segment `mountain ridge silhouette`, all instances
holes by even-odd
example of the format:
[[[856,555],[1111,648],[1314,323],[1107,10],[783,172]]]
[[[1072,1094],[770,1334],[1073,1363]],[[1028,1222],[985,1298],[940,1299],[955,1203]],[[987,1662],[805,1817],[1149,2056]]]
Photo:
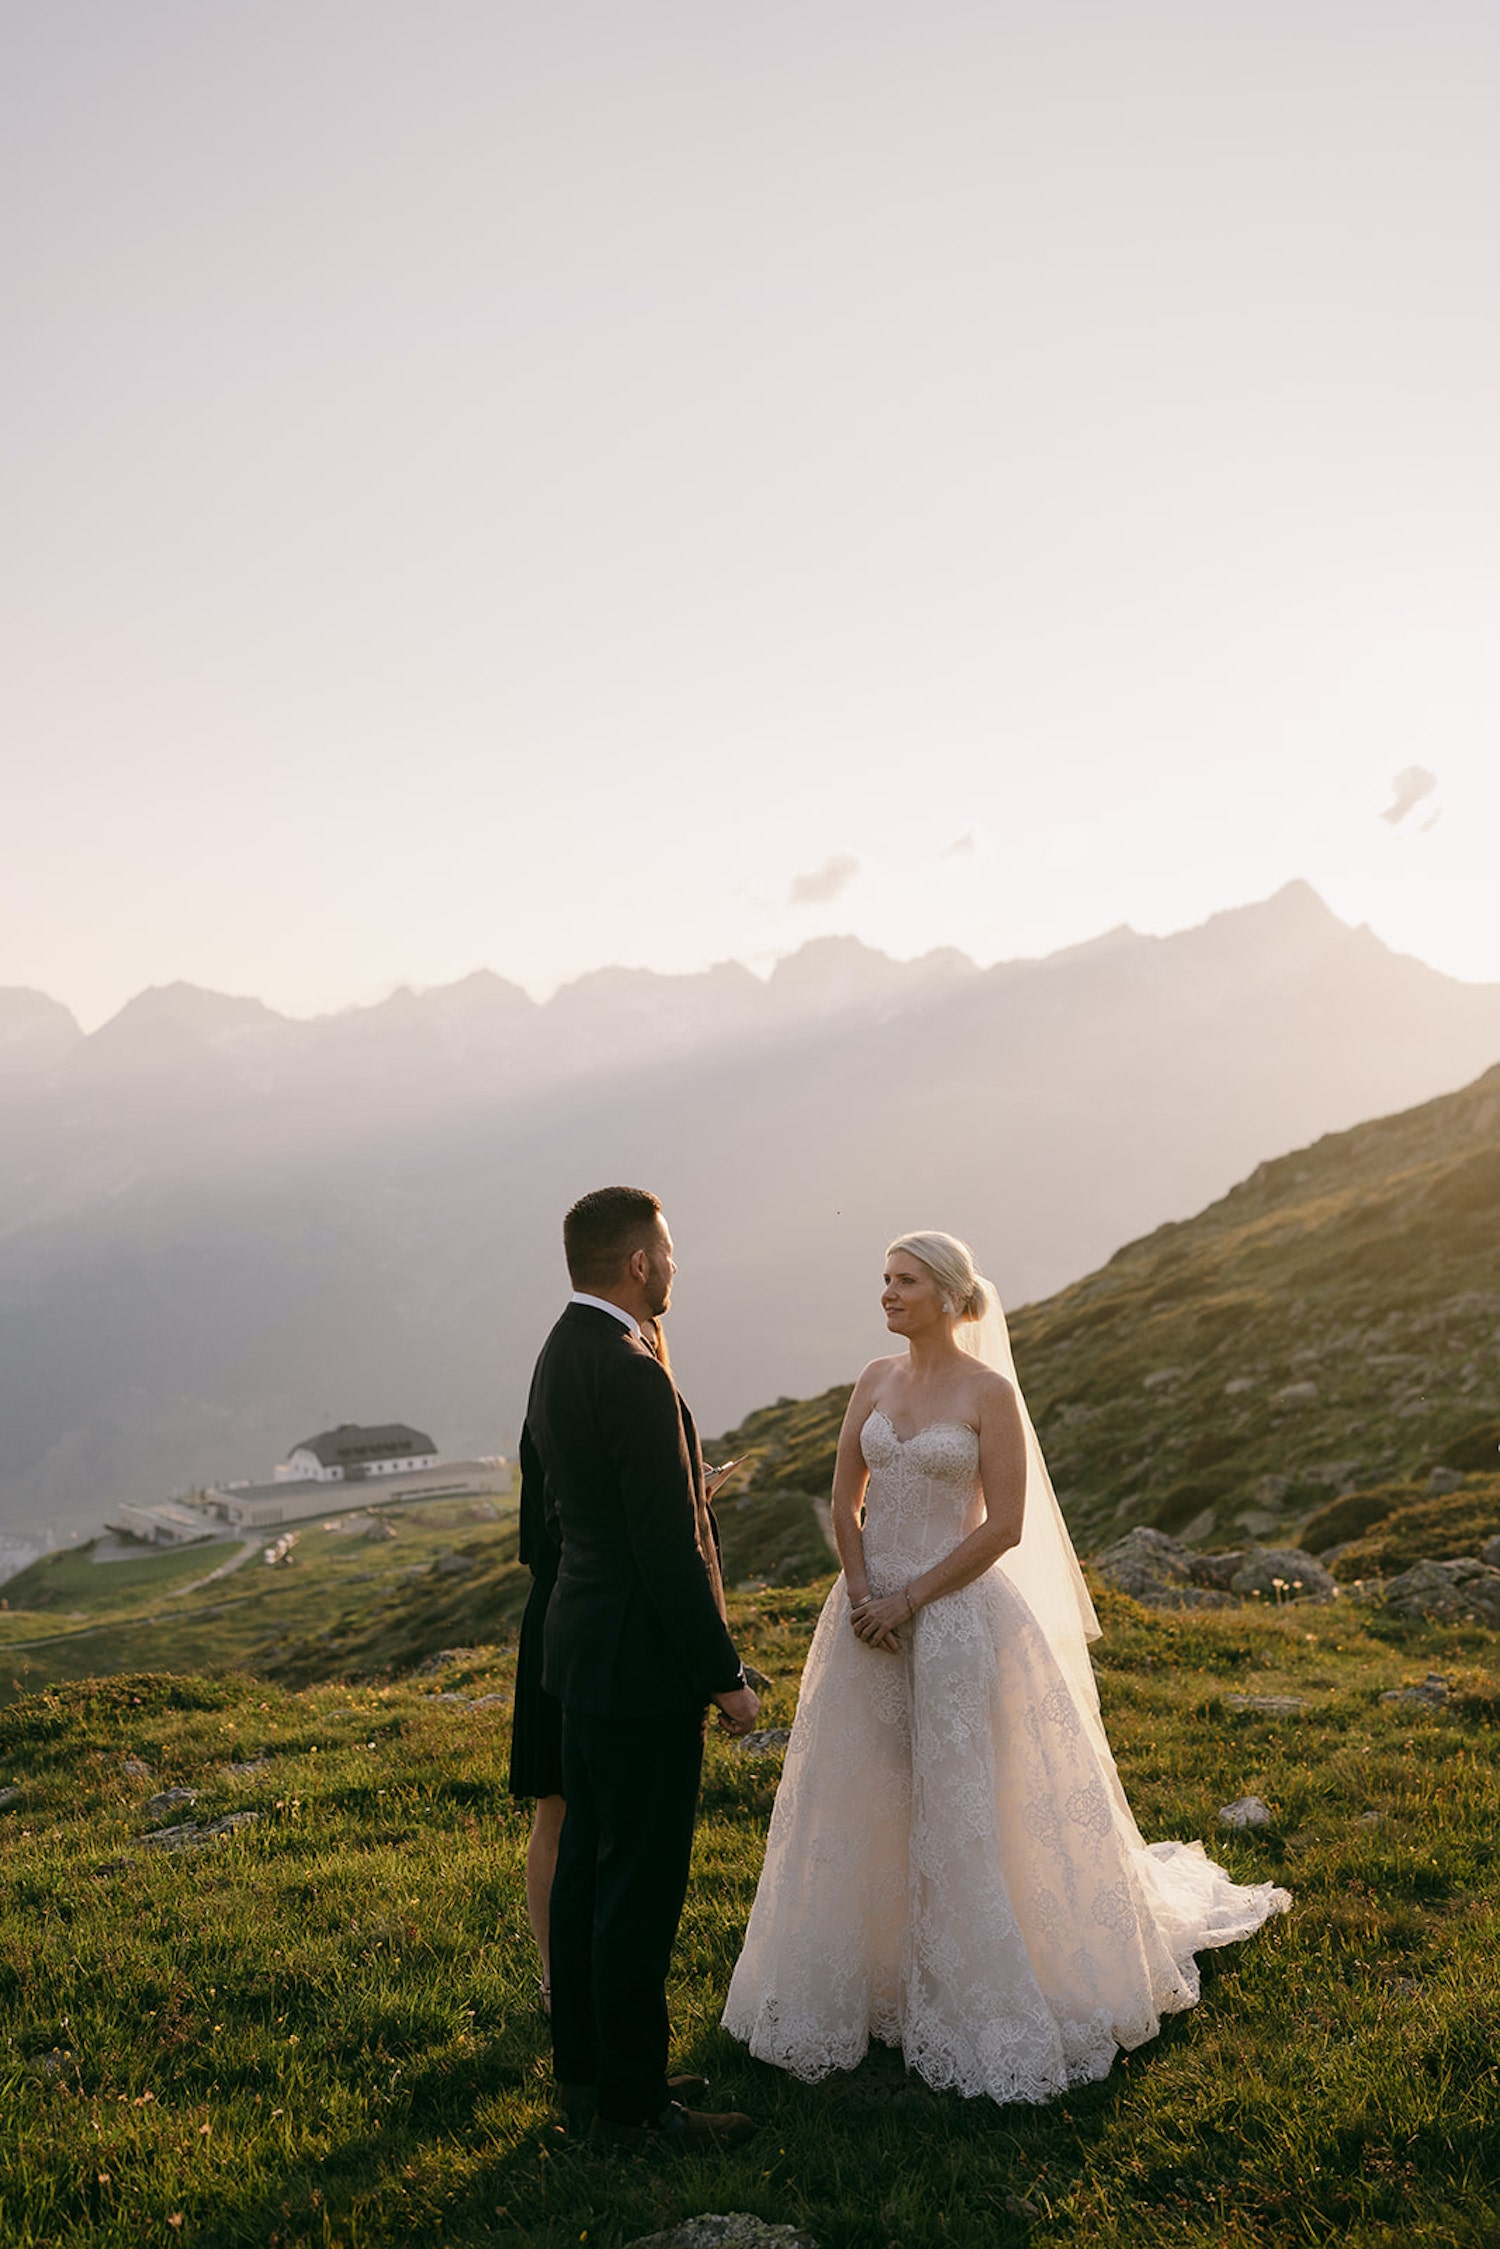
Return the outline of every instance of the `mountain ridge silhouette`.
[[[1012,1306],[1046,1297],[1162,1222],[1190,1216],[1268,1157],[1460,1086],[1500,1057],[1500,986],[1463,985],[1345,925],[1302,884],[1164,939],[1122,930],[1040,960],[981,969],[952,952],[900,963],[848,939],[818,939],[764,981],[734,963],[683,978],[601,970],[540,1004],[491,975],[302,1023],[245,1000],[166,986],[59,1053],[54,1007],[0,993],[0,1046],[18,1014],[50,1026],[0,1108],[0,1526],[94,1525],[112,1505],[223,1476],[263,1477],[304,1424],[406,1417],[433,1431],[447,1454],[490,1453],[515,1440],[531,1359],[565,1293],[559,1218],[575,1195],[611,1179],[640,1180],[662,1193],[680,1247],[673,1358],[704,1428],[728,1427],[768,1397],[815,1393],[882,1346],[876,1294],[885,1241],[914,1224],[965,1234]]]

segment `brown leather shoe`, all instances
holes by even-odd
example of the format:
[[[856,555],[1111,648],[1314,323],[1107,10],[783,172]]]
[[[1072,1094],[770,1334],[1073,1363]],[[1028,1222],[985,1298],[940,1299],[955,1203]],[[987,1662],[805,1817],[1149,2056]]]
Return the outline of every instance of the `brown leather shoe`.
[[[555,2088],[556,2105],[561,2111],[567,2132],[575,2138],[585,2134],[595,2115],[597,2107],[597,2090],[592,2084],[578,2085],[558,2083]],[[698,2074],[682,2074],[668,2078],[667,2085],[675,2103],[687,2107],[705,2097],[709,2090],[709,2079]]]
[[[688,2109],[675,2100],[652,2123],[622,2124],[595,2115],[587,2136],[590,2151],[623,2154],[679,2153],[686,2154],[711,2152],[741,2144],[756,2129],[751,2118],[739,2112],[707,2112]]]

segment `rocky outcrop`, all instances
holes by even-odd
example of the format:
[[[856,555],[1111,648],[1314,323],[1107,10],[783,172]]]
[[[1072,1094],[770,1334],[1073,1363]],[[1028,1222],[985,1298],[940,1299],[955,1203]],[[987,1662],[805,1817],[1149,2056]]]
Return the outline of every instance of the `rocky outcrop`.
[[[1302,1550],[1253,1548],[1203,1555],[1155,1529],[1139,1525],[1095,1558],[1092,1566],[1107,1583],[1150,1606],[1175,1608],[1216,1608],[1259,1597],[1274,1602],[1302,1599],[1332,1600],[1338,1590],[1328,1570]]]
[[[1396,1615],[1450,1622],[1470,1621],[1500,1629],[1500,1536],[1486,1541],[1477,1557],[1423,1561],[1383,1583],[1377,1576],[1341,1588],[1320,1560],[1298,1548],[1257,1548],[1205,1556],[1152,1527],[1138,1526],[1094,1558],[1091,1565],[1104,1582],[1149,1606],[1174,1609],[1221,1608],[1248,1602],[1276,1606],[1305,1601],[1330,1602],[1340,1594],[1382,1605]]]
[[[1209,1561],[1170,1536],[1147,1526],[1137,1526],[1094,1558],[1094,1568],[1106,1583],[1148,1605],[1175,1608],[1232,1606],[1232,1594],[1216,1585],[1202,1582],[1197,1572],[1200,1564]]]
[[[1500,1569],[1478,1558],[1467,1557],[1444,1561],[1424,1560],[1383,1586],[1383,1605],[1397,1615],[1448,1622],[1475,1622],[1500,1628]]]

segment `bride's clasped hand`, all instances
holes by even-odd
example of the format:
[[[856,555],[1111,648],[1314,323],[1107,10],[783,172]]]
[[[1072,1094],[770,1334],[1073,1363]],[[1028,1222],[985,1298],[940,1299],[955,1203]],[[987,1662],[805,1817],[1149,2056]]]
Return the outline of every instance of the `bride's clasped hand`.
[[[903,1236],[888,1250],[881,1308],[906,1350],[871,1362],[855,1384],[839,1440],[831,1513],[843,1567],[814,1634],[743,1951],[732,1980],[723,2021],[760,2058],[810,2080],[858,2064],[872,2037],[897,2046],[929,2084],[1002,2100],[1041,2100],[1107,2073],[1117,2052],[1153,2037],[1163,2014],[1198,2000],[1197,1951],[1245,1938],[1291,1900],[1270,1884],[1238,1886],[1193,1843],[1144,1844],[1126,1802],[1103,1729],[1087,1643],[1099,1629],[1017,1381],[998,1300],[960,1240],[931,1232]]]

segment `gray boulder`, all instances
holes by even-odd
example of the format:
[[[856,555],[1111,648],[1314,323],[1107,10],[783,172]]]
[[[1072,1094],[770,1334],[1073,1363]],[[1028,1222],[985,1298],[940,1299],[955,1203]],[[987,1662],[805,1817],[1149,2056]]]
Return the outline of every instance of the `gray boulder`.
[[[1435,1466],[1431,1470],[1426,1483],[1426,1491],[1429,1496],[1440,1496],[1452,1493],[1462,1488],[1465,1482],[1463,1471],[1444,1466]]]
[[[1479,1549],[1478,1560],[1492,1567],[1500,1567],[1500,1535],[1496,1535],[1483,1543]]]
[[[1399,1576],[1388,1581],[1384,1588],[1384,1605],[1395,1614],[1411,1618],[1427,1617],[1442,1621],[1472,1621],[1500,1627],[1500,1569],[1476,1558],[1467,1557],[1446,1561],[1424,1560]]]
[[[1243,1599],[1258,1596],[1274,1603],[1296,1599],[1333,1600],[1338,1589],[1330,1573],[1311,1555],[1295,1549],[1255,1549],[1229,1579],[1231,1591]]]
[[[1174,1608],[1231,1606],[1229,1593],[1197,1584],[1193,1569],[1198,1559],[1186,1545],[1151,1527],[1139,1525],[1094,1558],[1094,1568],[1108,1584],[1146,1604]]]
[[[1230,1590],[1234,1574],[1249,1560],[1249,1549],[1237,1549],[1215,1554],[1192,1554],[1189,1559],[1194,1583],[1205,1588],[1226,1592]]]

